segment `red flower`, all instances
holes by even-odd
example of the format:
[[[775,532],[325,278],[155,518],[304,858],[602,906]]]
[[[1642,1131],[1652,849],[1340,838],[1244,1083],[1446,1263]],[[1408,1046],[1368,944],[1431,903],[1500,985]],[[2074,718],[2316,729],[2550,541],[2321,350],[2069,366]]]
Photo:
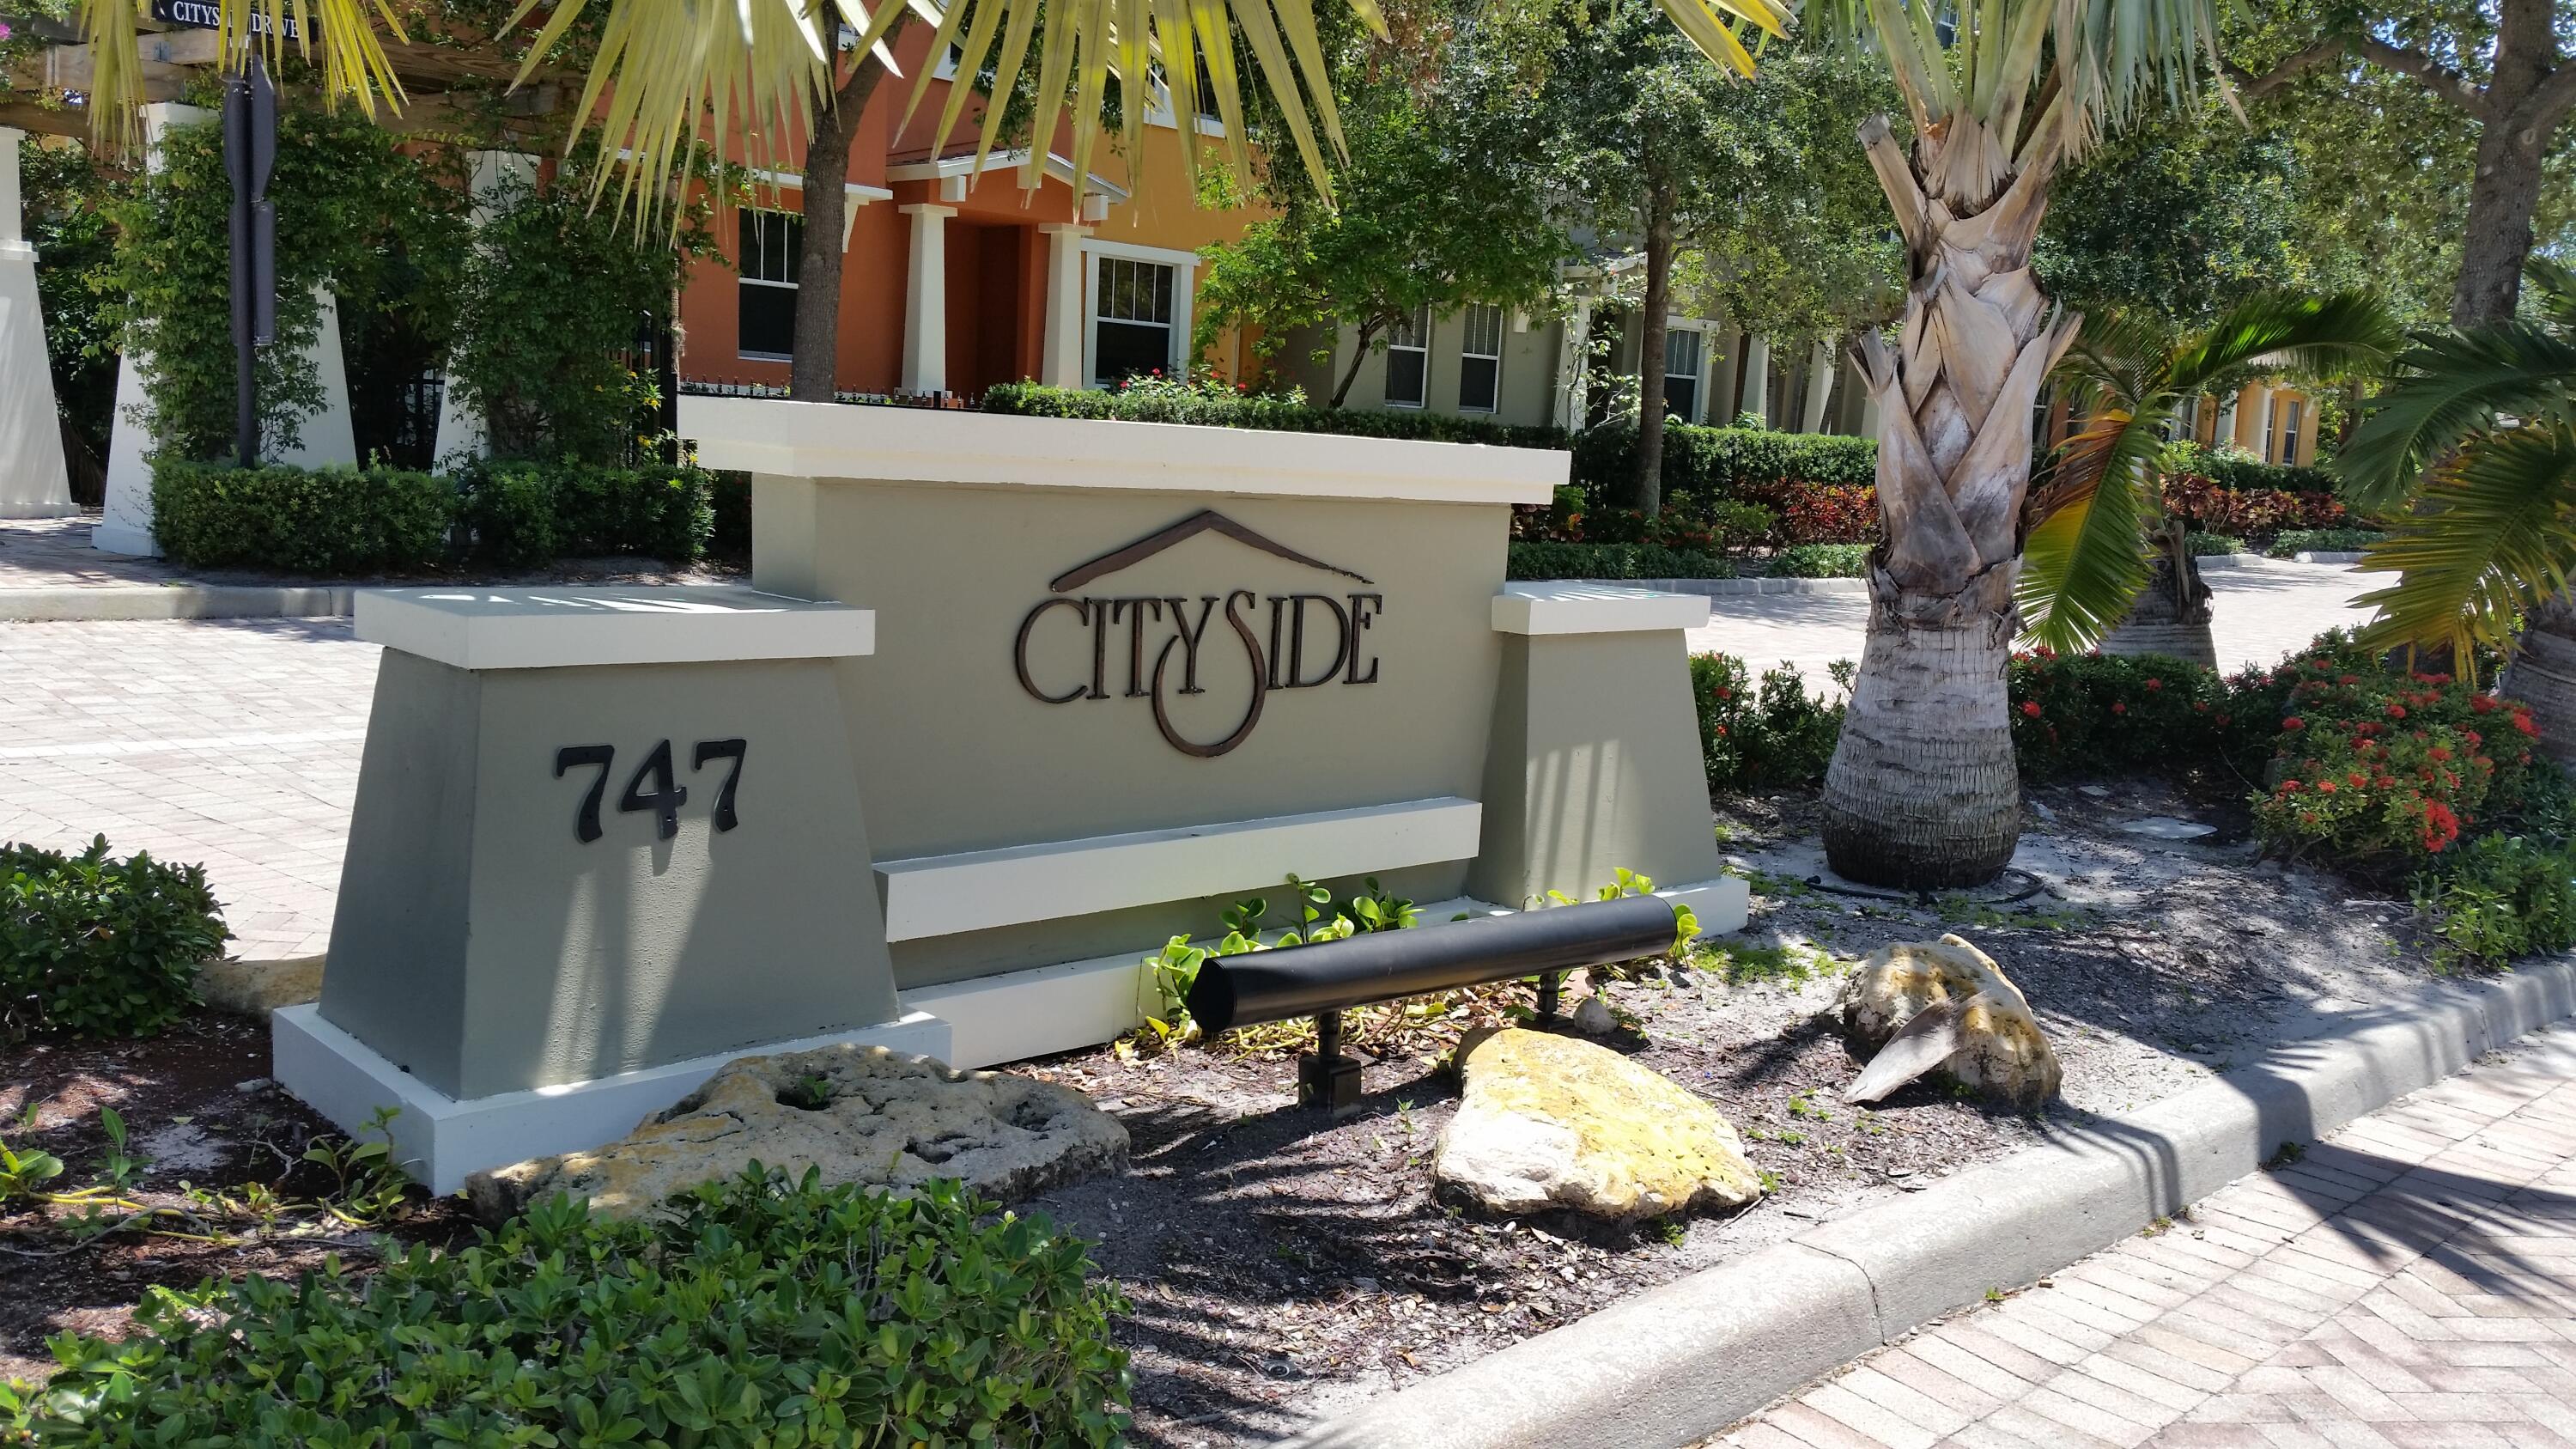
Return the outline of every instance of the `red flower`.
[[[2113,714],[2125,714],[2125,702],[2115,701],[2111,707]]]
[[[1723,700],[1731,699],[1731,690],[1724,686],[1716,686],[1713,691],[1717,698]]]
[[[2540,733],[2529,711],[2516,710],[2510,718],[2514,727],[2526,736],[2535,737]]]
[[[2393,703],[2385,707],[2385,714],[2392,719],[2404,719],[2407,712],[2403,706]]]
[[[2026,717],[2037,718],[2041,713],[2041,707],[2036,700],[2024,701],[2021,707],[2022,712]]]
[[[2368,778],[2364,772],[2358,771],[2348,772],[2347,781],[2353,788],[2361,788],[2366,784]]]
[[[2282,722],[2282,729],[2294,731],[2304,728],[2304,720],[2297,716],[2286,717]]]
[[[2436,761],[2449,761],[2453,756],[2452,751],[2444,746],[2437,744],[2430,747],[2428,751],[2429,758]]]
[[[2494,697],[2481,694],[2470,696],[2470,703],[2473,713],[2482,714],[2490,713],[2501,706]]]
[[[2162,689],[2162,684],[2159,678],[2150,677],[2145,682],[2146,688],[2152,691]]]
[[[2321,793],[2334,793],[2337,787],[2334,781],[2328,780],[2321,780],[2316,783],[2316,789]]]
[[[2294,779],[2284,779],[2279,788],[2279,793],[2286,794],[2296,793],[2301,787],[2301,781]]]

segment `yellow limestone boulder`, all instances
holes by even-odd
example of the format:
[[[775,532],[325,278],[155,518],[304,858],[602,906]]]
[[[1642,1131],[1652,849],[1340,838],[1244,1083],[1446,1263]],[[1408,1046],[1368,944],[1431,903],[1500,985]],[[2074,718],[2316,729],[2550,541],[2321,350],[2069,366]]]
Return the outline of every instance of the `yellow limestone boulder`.
[[[1676,1084],[1604,1046],[1580,1039],[1513,1028],[1470,1043],[1460,1054],[1465,1099],[1439,1139],[1433,1164],[1436,1183],[1498,1214],[1562,1208],[1615,1220],[1643,1219],[1697,1207],[1728,1209],[1752,1202],[1763,1190],[1735,1129],[1712,1106]]]
[[[1899,942],[1866,956],[1847,981],[1841,1003],[1847,1038],[1856,1056],[1867,1061],[1916,1015],[1939,1003],[1952,1002],[1963,1008],[1954,1027],[1957,1046],[1939,1065],[1955,1079],[1987,1095],[2032,1110],[2058,1093],[2062,1069],[2020,990],[1991,958],[1957,934],[1946,934],[1937,942]]]
[[[466,1188],[477,1215],[495,1222],[560,1191],[585,1200],[603,1217],[633,1217],[705,1181],[735,1176],[755,1160],[799,1178],[818,1166],[827,1185],[854,1182],[902,1192],[948,1177],[984,1196],[1009,1201],[1125,1167],[1130,1143],[1124,1127],[1073,1089],[1006,1073],[954,1070],[931,1057],[846,1045],[731,1061],[687,1098],[645,1121],[628,1137],[595,1150],[536,1159],[470,1176]]]

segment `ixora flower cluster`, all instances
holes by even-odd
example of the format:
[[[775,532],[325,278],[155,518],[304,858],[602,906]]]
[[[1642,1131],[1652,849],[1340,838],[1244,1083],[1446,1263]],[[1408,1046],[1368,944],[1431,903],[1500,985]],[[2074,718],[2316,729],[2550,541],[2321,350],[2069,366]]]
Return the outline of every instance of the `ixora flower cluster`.
[[[2486,813],[2518,803],[2529,777],[2538,728],[2527,708],[2472,689],[2447,675],[2386,673],[2350,667],[2350,662],[2322,653],[2293,660],[2272,674],[2271,684],[2288,679],[2279,739],[2268,776],[2269,790],[2255,802],[2257,825],[2267,840],[2297,851],[2318,848],[2344,858],[2383,859],[2438,856]]]

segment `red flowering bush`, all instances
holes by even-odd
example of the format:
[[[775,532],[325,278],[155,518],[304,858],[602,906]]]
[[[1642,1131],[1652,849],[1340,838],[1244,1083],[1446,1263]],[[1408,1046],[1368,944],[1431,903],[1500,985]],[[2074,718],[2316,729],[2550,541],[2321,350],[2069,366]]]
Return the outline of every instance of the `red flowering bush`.
[[[2177,768],[2208,759],[2227,715],[2224,690],[2214,672],[2172,658],[2059,654],[2044,647],[2015,654],[2009,670],[2011,725],[2021,774],[2031,781]]]
[[[2446,675],[2391,673],[2354,658],[2350,648],[2330,647],[2294,658],[2264,678],[2261,686],[2279,698],[2279,731],[2264,790],[2254,801],[2257,829],[2269,847],[2293,854],[2322,852],[2368,872],[2414,866],[2447,850],[2484,816],[2519,804],[2531,784],[2536,726],[2527,708],[2476,690]]]
[[[1873,543],[1879,536],[1880,518],[1874,486],[1840,486],[1794,482],[1753,490],[1748,494],[1778,515],[1773,542],[1784,547],[1806,544]]]
[[[2192,474],[2168,476],[2163,489],[2166,510],[2185,519],[2190,531],[2246,537],[2265,536],[2287,529],[2316,529],[2349,526],[2353,521],[2347,507],[2330,492],[2294,492],[2271,489],[2231,489]]]
[[[1819,782],[1831,760],[1845,710],[1841,703],[1824,704],[1811,696],[1801,673],[1787,664],[1765,672],[1754,687],[1740,658],[1712,652],[1690,658],[1691,687],[1699,719],[1707,777],[1712,790],[1735,790]],[[1834,665],[1836,680],[1848,688],[1849,664]]]

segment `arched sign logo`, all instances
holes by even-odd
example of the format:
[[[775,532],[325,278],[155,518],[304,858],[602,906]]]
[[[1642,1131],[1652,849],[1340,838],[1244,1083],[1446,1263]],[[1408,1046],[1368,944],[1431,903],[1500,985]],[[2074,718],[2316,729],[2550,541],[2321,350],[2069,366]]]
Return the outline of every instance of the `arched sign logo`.
[[[1203,758],[1219,757],[1241,745],[1260,721],[1268,693],[1338,684],[1355,687],[1379,682],[1379,660],[1365,654],[1364,636],[1384,611],[1383,594],[1348,589],[1267,594],[1246,588],[1195,595],[1085,592],[1091,585],[1209,531],[1285,560],[1374,589],[1371,579],[1291,549],[1213,510],[1205,510],[1125,547],[1085,562],[1049,581],[1050,593],[1023,616],[1014,644],[1014,663],[1019,685],[1033,698],[1050,706],[1121,698],[1149,700],[1155,727],[1176,750]],[[1171,717],[1170,697],[1208,694],[1200,682],[1207,650],[1241,648],[1249,667],[1249,697],[1232,732],[1205,744],[1184,736]],[[1053,690],[1040,683],[1039,675],[1066,682]],[[1124,644],[1123,675],[1113,651]]]

